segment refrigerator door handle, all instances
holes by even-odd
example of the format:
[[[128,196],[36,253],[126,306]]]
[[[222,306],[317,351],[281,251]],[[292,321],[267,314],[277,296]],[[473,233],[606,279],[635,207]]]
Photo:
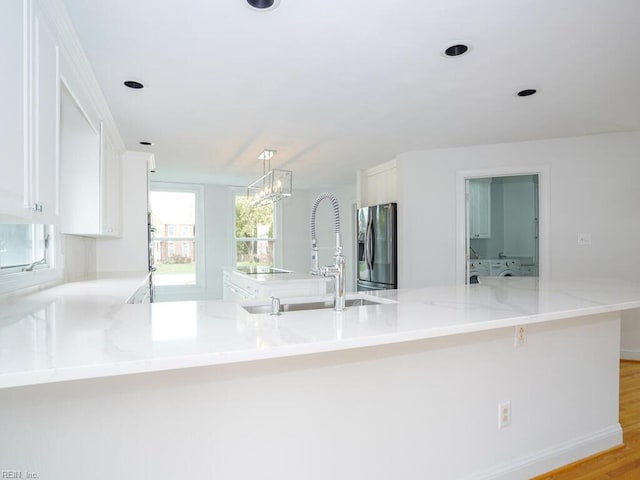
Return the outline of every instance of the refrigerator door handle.
[[[397,218],[395,205],[389,205],[388,210],[388,220],[387,233],[388,239],[387,246],[388,250],[387,251],[388,257],[391,261],[393,266],[390,270],[390,282],[396,285],[397,281],[397,230]]]
[[[373,220],[370,216],[367,228],[367,264],[370,272],[373,273],[373,254],[374,256],[373,247]]]
[[[369,249],[369,223],[367,218],[367,222],[364,233],[364,260],[368,270],[369,266],[369,259],[368,255]]]

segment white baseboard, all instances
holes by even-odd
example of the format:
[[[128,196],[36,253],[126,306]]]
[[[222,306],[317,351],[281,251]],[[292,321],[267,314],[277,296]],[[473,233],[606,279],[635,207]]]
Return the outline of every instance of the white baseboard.
[[[640,350],[633,349],[621,349],[620,355],[621,359],[626,360],[631,360],[640,361]]]
[[[542,474],[603,451],[623,444],[622,429],[619,423],[591,434],[569,441],[495,467],[489,470],[470,476],[467,480],[520,480]]]

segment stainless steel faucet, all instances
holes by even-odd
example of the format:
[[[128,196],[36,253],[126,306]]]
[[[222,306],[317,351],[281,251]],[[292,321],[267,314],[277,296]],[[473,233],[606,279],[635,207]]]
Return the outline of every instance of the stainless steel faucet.
[[[46,257],[43,257],[43,258],[30,264],[22,269],[23,272],[32,271],[33,271],[35,266],[46,263]]]
[[[340,226],[339,206],[338,201],[335,195],[331,193],[326,192],[319,195],[313,204],[311,212],[312,261],[311,274],[316,275],[320,275],[333,278],[334,284],[334,310],[339,312],[345,310],[345,282],[344,273],[345,259],[342,253]],[[334,215],[334,223],[336,239],[336,249],[334,257],[334,265],[319,267],[318,247],[316,233],[316,215],[317,207],[323,199],[328,199],[331,201]]]

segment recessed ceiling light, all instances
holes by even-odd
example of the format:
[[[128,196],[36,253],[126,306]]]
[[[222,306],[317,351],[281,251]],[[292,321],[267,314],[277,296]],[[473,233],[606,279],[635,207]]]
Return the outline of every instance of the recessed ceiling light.
[[[458,43],[451,45],[442,51],[443,55],[450,57],[454,57],[462,55],[468,52],[470,48],[469,45],[461,43]]]
[[[275,9],[279,4],[281,0],[246,0],[248,7],[254,10],[261,11],[269,11]]]
[[[536,93],[538,91],[535,89],[526,89],[522,90],[517,93],[517,96],[521,97],[525,97],[530,96]]]
[[[248,4],[253,7],[255,8],[262,9],[268,8],[272,6],[274,2],[274,0],[247,0]]]
[[[126,86],[133,89],[140,89],[144,88],[144,85],[142,83],[135,81],[125,81],[124,84]]]
[[[139,144],[142,145],[146,146],[150,146],[155,145],[151,142],[147,141],[140,141]]]

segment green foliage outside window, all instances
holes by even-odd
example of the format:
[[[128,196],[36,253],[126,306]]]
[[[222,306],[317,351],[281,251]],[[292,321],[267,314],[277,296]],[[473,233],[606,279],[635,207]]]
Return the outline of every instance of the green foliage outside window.
[[[272,204],[256,207],[252,206],[246,196],[238,195],[235,200],[235,228],[237,264],[257,263],[267,265],[273,265],[273,241],[266,241],[274,238],[274,209]]]

